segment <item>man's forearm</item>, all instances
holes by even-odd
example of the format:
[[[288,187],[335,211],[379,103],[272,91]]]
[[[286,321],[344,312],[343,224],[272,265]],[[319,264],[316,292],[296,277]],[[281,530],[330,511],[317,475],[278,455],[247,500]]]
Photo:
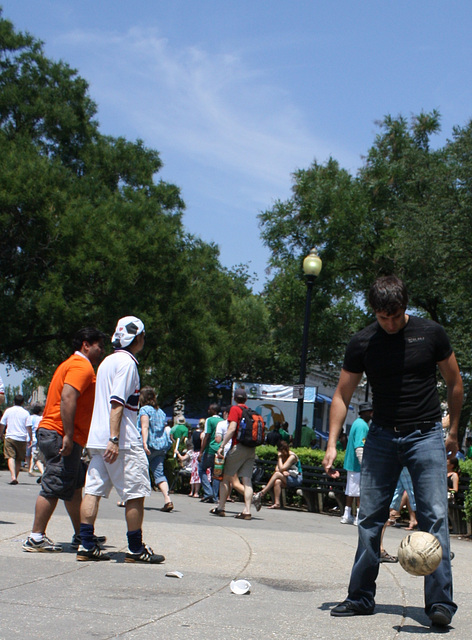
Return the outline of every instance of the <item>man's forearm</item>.
[[[121,404],[113,402],[110,412],[110,437],[120,437],[120,430],[122,417],[124,408]]]
[[[347,414],[347,408],[341,397],[335,394],[331,405],[329,427],[329,437],[327,446],[336,446],[340,434]]]
[[[458,383],[453,386],[448,388],[448,392],[447,397],[450,422],[449,434],[454,437],[458,435],[459,419],[463,402],[463,385]]]

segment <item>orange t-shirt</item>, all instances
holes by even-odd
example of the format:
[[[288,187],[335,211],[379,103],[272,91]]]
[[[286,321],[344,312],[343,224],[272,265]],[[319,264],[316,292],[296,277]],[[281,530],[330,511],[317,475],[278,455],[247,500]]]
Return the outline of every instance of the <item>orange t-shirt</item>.
[[[60,365],[56,370],[50,384],[43,416],[39,427],[57,431],[60,435],[65,436],[60,412],[61,396],[64,384],[68,384],[77,390],[80,394],[77,400],[76,411],[74,421],[74,432],[73,441],[84,447],[87,441],[94,401],[96,376],[92,365],[87,358],[75,353]]]

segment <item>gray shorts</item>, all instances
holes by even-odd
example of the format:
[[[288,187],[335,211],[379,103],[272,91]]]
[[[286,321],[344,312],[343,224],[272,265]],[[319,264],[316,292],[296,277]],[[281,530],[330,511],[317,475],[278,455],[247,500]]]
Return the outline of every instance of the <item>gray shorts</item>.
[[[236,444],[229,451],[225,459],[224,474],[231,477],[236,474],[240,477],[251,479],[253,471],[255,456],[255,448],[245,446],[240,444]]]
[[[74,441],[72,453],[68,456],[63,456],[59,454],[63,439],[61,435],[55,431],[38,427],[37,436],[38,447],[44,458],[45,466],[41,481],[40,495],[47,498],[58,498],[64,500],[72,500],[75,490],[83,487],[85,482],[86,467],[81,458],[82,447]]]

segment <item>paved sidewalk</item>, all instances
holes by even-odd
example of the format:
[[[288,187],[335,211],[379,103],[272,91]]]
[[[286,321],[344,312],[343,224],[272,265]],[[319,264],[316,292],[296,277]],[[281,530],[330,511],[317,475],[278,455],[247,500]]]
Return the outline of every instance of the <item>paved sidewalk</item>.
[[[355,526],[341,525],[338,517],[288,510],[261,510],[250,522],[231,518],[242,506],[238,503],[228,505],[226,518],[211,517],[208,505],[182,495],[173,495],[175,510],[169,514],[158,511],[163,503],[161,495],[154,492],[147,502],[144,529],[146,542],[166,557],[166,564],[157,566],[132,565],[123,563],[126,544],[124,510],[116,506],[116,493],[102,502],[97,523],[97,533],[108,535],[107,550],[114,558],[108,563],[79,563],[68,547],[73,532],[63,505],[59,505],[47,531],[51,538],[66,545],[61,555],[23,553],[21,545],[30,530],[38,486],[34,479],[22,472],[18,486],[8,486],[9,473],[0,471],[0,640],[30,637],[40,640],[109,639],[144,640],[152,637],[172,640],[220,638],[224,640],[337,640],[389,640],[403,636],[409,640],[446,631],[431,628],[423,610],[423,580],[408,575],[397,565],[381,565],[378,583],[376,614],[372,616],[341,619],[331,617],[328,612],[334,604],[344,599],[357,540]],[[447,635],[452,640],[468,640],[471,636],[472,621],[471,608],[472,545],[467,539],[454,538],[451,544],[456,556],[453,562],[456,600],[460,608]],[[236,578],[246,578],[253,584],[250,593],[242,596],[231,594],[229,583]],[[405,531],[388,528],[385,542],[387,549],[394,554]],[[165,577],[169,571],[181,571],[183,579]]]

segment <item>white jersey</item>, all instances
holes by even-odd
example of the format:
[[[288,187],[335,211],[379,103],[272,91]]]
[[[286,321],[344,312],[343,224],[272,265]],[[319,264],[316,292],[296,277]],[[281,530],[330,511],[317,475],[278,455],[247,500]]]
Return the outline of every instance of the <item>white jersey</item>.
[[[110,436],[110,413],[112,400],[124,406],[120,429],[119,449],[129,449],[131,445],[138,442],[142,444],[142,438],[136,426],[140,387],[140,380],[137,367],[138,363],[133,354],[126,350],[118,349],[112,354],[105,358],[97,370],[94,405],[90,429],[86,446],[90,448],[106,449]]]
[[[27,426],[31,426],[31,417],[28,411],[21,406],[16,405],[6,409],[1,419],[1,424],[6,426],[6,430],[5,437],[17,441],[27,441],[28,437]]]
[[[222,420],[216,425],[215,435],[220,435],[222,440],[226,434],[229,425],[227,420]],[[231,439],[226,445],[224,451],[225,458],[227,454],[231,448],[232,444]]]

